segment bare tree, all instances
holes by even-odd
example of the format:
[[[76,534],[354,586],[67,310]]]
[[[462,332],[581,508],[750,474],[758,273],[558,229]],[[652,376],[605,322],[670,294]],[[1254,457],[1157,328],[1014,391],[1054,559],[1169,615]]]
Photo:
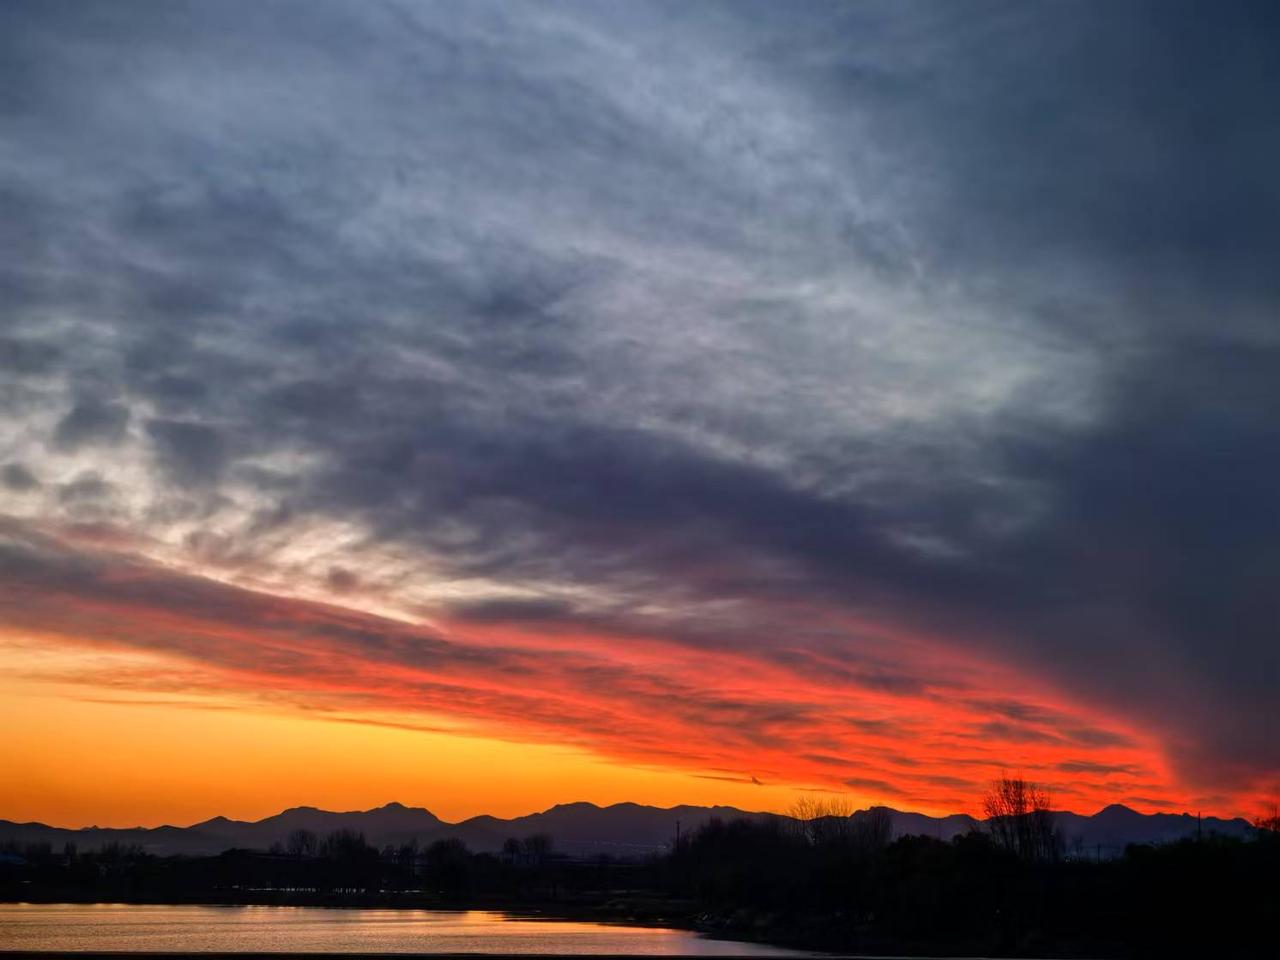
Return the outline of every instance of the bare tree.
[[[357,862],[367,857],[370,852],[376,856],[376,851],[369,847],[363,833],[352,829],[342,828],[328,833],[320,845],[320,854],[330,860],[350,862]]]
[[[551,852],[553,844],[552,837],[544,833],[527,836],[522,842],[522,850],[531,862],[539,865],[543,864]]]
[[[1035,861],[1055,860],[1060,856],[1062,845],[1061,835],[1056,826],[1048,791],[1033,782],[1005,775],[992,782],[982,801],[988,828],[997,845],[1024,860]]]
[[[786,811],[786,815],[791,818],[795,831],[808,843],[815,846],[848,840],[853,832],[850,818],[857,808],[846,796],[809,794],[799,795]]]
[[[318,847],[318,838],[312,831],[302,828],[297,828],[290,832],[285,842],[285,851],[291,856],[299,859],[314,856]]]
[[[402,843],[396,852],[395,860],[398,865],[410,872],[415,872],[419,855],[419,846],[417,838],[413,837],[409,842]]]
[[[888,846],[893,837],[893,824],[890,810],[882,806],[875,806],[863,811],[855,812],[850,820],[852,831],[852,841],[859,850],[869,853],[881,850]]]
[[[1280,803],[1273,801],[1268,812],[1263,813],[1253,820],[1253,825],[1258,830],[1273,833],[1280,834]]]

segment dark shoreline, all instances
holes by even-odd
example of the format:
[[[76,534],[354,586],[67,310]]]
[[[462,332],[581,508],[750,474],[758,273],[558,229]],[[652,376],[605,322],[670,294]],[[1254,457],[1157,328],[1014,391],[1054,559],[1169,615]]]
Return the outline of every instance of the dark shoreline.
[[[750,821],[704,827],[670,856],[641,863],[586,862],[557,858],[531,862],[470,853],[459,845],[434,845],[410,866],[359,841],[322,857],[292,857],[236,850],[215,858],[157,858],[126,849],[84,854],[33,849],[27,859],[0,874],[0,902],[98,904],[102,903],[396,910],[489,911],[515,918],[668,928],[722,941],[848,956],[1112,958],[1235,957],[1247,960],[1274,952],[1280,898],[1277,835],[1268,832],[1246,841],[1211,836],[1159,847],[1131,847],[1117,860],[1020,857],[985,834],[967,834],[948,844],[928,837],[903,837],[886,846],[865,847],[840,838],[820,843]]]
[[[386,960],[488,960],[492,958],[517,959],[566,957],[575,960],[637,960],[644,958],[655,960],[761,960],[757,955],[716,954],[713,959],[703,954],[589,954],[473,953],[298,953],[228,952],[70,951],[12,951],[0,949],[0,958],[11,960],[82,960],[86,958],[146,958],[150,960],[245,960],[250,957],[268,960]],[[822,955],[828,960],[965,960],[965,958],[907,957],[872,955],[830,955]]]

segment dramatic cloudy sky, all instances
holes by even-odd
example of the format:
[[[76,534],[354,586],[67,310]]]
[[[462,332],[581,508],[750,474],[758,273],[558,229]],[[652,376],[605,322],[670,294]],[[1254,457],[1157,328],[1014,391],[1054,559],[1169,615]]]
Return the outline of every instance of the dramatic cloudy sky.
[[[73,2],[11,0],[0,7],[0,647],[5,727],[23,776],[0,787],[0,814],[79,822],[267,812],[284,802],[418,802],[451,812],[521,812],[560,799],[722,800],[773,808],[805,788],[931,811],[967,808],[1002,768],[1051,784],[1059,804],[1088,812],[1104,803],[1249,814],[1280,785],[1280,321],[1280,26],[1271,3],[779,3]],[[281,774],[301,754],[310,773]]]

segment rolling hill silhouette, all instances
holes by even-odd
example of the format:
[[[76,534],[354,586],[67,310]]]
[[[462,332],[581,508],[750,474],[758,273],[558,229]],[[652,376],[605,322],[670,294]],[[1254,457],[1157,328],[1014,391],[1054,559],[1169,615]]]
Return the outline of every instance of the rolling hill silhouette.
[[[678,806],[666,809],[626,802],[605,807],[583,802],[561,804],[541,812],[510,819],[481,815],[454,824],[442,820],[426,809],[393,802],[367,811],[333,812],[302,805],[258,821],[238,821],[219,816],[187,827],[125,828],[59,828],[36,822],[18,823],[0,819],[0,844],[48,843],[58,848],[70,841],[83,851],[114,844],[136,845],[153,854],[211,855],[233,848],[267,849],[274,843],[284,843],[292,830],[304,828],[322,836],[338,829],[358,830],[373,846],[396,845],[414,840],[423,845],[444,838],[458,838],[475,852],[498,852],[506,838],[548,833],[557,851],[572,856],[642,857],[669,849],[679,821],[681,831],[690,832],[713,818],[777,819],[777,814],[747,812],[731,807]],[[1090,816],[1066,812],[1056,814],[1067,848],[1104,855],[1119,853],[1127,843],[1165,843],[1200,833],[1245,837],[1252,829],[1245,819],[1198,818],[1189,814],[1143,814],[1116,803]],[[964,814],[936,817],[889,809],[894,836],[921,835],[947,840],[982,825],[982,821]]]

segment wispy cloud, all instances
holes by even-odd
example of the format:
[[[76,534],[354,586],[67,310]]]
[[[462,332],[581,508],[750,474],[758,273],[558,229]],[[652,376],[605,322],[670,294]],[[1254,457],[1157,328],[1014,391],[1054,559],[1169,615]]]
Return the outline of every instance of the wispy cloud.
[[[270,708],[289,707],[331,720],[577,745],[625,762],[659,764],[744,782],[794,782],[932,802],[938,787],[975,792],[1012,757],[1046,772],[1066,768],[1078,744],[1062,738],[987,737],[978,750],[960,731],[982,722],[996,677],[980,664],[956,668],[943,699],[931,696],[928,683],[888,689],[839,674],[825,678],[786,669],[762,651],[662,641],[662,656],[622,637],[583,631],[579,643],[533,645],[483,633],[458,634],[311,601],[273,596],[136,563],[112,554],[91,554],[12,529],[0,555],[4,574],[0,598],[14,612],[9,629],[41,636],[44,644],[94,653],[69,666],[31,667],[26,678],[98,691],[83,696],[140,703],[213,702],[229,696]],[[1114,766],[1152,775],[1159,762],[1149,748],[1129,745],[1099,748]],[[902,644],[900,669],[930,670],[938,661]],[[1084,722],[1060,707],[1026,703],[1025,711]],[[954,777],[955,759],[990,758]],[[880,713],[882,725],[869,734],[860,713]],[[749,756],[752,774],[722,774]],[[1094,799],[1087,786],[1070,792]]]

